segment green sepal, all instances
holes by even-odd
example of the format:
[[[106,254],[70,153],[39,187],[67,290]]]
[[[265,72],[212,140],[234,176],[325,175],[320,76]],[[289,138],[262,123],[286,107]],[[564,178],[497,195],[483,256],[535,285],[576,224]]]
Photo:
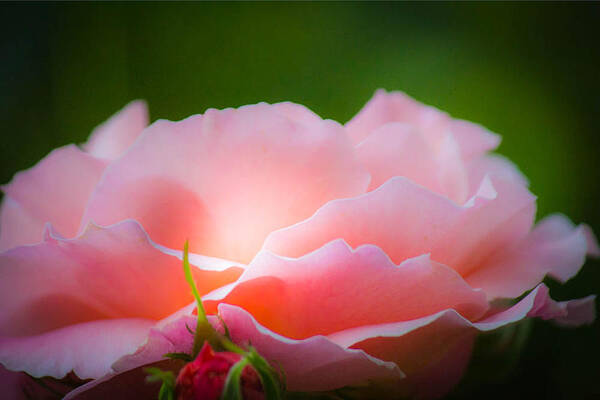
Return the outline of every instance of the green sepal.
[[[161,369],[154,367],[150,367],[143,370],[150,375],[146,376],[146,382],[163,382],[159,391],[158,400],[175,400],[175,377],[172,371],[162,371]]]
[[[162,356],[167,358],[181,360],[188,362],[194,361],[193,360],[192,356],[186,353],[174,352],[176,353],[167,353]]]
[[[220,340],[219,344],[222,349],[228,351],[239,354],[246,355],[246,351],[237,345],[232,341],[226,337],[221,337]]]
[[[220,322],[223,327],[224,331],[224,336],[227,340],[231,341],[231,337],[229,329],[226,323],[222,317],[220,316],[222,315],[217,314],[217,318],[218,318]]]
[[[265,395],[266,399],[271,400],[282,400],[282,389],[279,380],[275,371],[255,349],[251,347],[249,350],[247,357],[250,363],[259,375]]]
[[[287,391],[287,376],[283,367],[278,361],[275,361],[277,365],[278,375],[277,375],[279,378],[281,382],[281,386],[284,393]]]
[[[248,365],[249,361],[246,357],[244,357],[230,368],[226,380],[221,396],[221,400],[243,400],[242,392],[241,387],[241,376],[244,368]]]

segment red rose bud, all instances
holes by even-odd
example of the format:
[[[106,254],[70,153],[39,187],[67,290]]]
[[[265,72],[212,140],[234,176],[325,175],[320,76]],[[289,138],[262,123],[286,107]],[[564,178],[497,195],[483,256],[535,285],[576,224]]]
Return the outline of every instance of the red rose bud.
[[[184,366],[179,373],[176,382],[176,395],[178,400],[219,400],[224,388],[230,368],[242,359],[242,355],[231,352],[215,352],[206,341],[196,359]],[[243,370],[241,375],[240,386],[244,400],[264,400],[265,396],[260,379],[257,373],[251,365],[247,365]]]

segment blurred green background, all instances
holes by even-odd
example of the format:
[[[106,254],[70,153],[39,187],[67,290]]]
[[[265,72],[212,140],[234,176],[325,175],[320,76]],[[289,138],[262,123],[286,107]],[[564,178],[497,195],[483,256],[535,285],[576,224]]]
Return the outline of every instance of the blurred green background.
[[[16,171],[32,166],[53,148],[72,142],[83,142],[93,127],[134,98],[147,99],[152,118],[180,119],[211,107],[219,108],[258,102],[290,100],[306,105],[322,116],[344,122],[356,113],[378,87],[404,91],[455,116],[481,123],[504,137],[499,152],[514,160],[530,179],[532,191],[538,196],[538,217],[560,210],[577,222],[586,221],[600,233],[599,113],[600,109],[600,8],[597,4],[407,3],[250,3],[6,4],[0,5],[0,120],[3,128],[0,149],[0,182],[8,182]],[[535,322],[524,353],[508,375],[484,380],[478,378],[479,364],[474,363],[469,377],[455,392],[453,398],[533,398],[566,399],[600,398],[600,323],[576,330],[562,330],[544,322]],[[552,295],[560,300],[600,292],[600,263],[589,260],[583,272],[563,287],[551,283]]]

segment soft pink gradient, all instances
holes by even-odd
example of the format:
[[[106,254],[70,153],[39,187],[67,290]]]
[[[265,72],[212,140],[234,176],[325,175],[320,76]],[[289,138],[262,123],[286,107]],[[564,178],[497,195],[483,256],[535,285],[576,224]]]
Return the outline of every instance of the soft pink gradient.
[[[312,217],[298,224],[272,233],[265,242],[264,248],[278,254],[295,257],[311,251],[336,238],[342,238],[354,247],[364,244],[375,244],[382,248],[395,263],[423,254],[430,254],[432,260],[448,265],[465,277],[486,266],[486,261],[492,254],[503,250],[524,238],[532,225],[535,208],[535,197],[530,194],[525,187],[499,179],[484,179],[476,195],[463,205],[459,205],[402,177],[394,177],[377,189],[362,196],[330,202],[317,211]]]
[[[294,103],[259,104],[224,110],[210,110],[178,122],[160,120],[149,126],[146,103],[134,101],[94,131],[86,144],[61,147],[2,187],[5,194],[0,211],[0,379],[10,392],[25,383],[27,375],[61,379],[73,372],[80,379],[94,379],[68,394],[67,399],[132,398],[132,384],[145,388],[142,367],[163,360],[166,352],[190,352],[193,339],[189,329],[196,325],[195,307],[181,267],[183,243],[190,240],[192,270],[211,322],[222,333],[225,324],[237,344],[255,346],[262,355],[285,371],[291,391],[317,391],[365,385],[390,397],[437,398],[447,393],[465,372],[477,334],[537,316],[567,327],[591,323],[595,318],[594,297],[555,303],[541,282],[546,275],[564,283],[578,273],[587,255],[600,256],[600,248],[589,226],[576,226],[560,214],[548,216],[535,225],[536,199],[522,173],[508,159],[489,153],[499,145],[500,138],[479,125],[453,118],[402,93],[379,91],[345,127]],[[510,308],[491,307],[490,300],[512,299],[527,294]]]
[[[120,156],[132,145],[142,131],[149,124],[149,117],[146,102],[138,100],[130,103],[107,121],[95,129],[90,136],[89,140],[82,146],[88,153],[96,157],[109,160],[117,159]]]
[[[91,197],[83,221],[91,220],[103,225],[115,223],[125,218],[134,218],[141,223],[156,242],[172,248],[179,248],[186,239],[190,240],[192,251],[206,255],[247,262],[256,254],[268,233],[307,218],[320,206],[333,199],[354,196],[365,191],[370,177],[359,163],[341,125],[332,121],[324,121],[302,106],[285,103],[276,105],[258,104],[235,109],[209,110],[203,115],[193,116],[180,122],[158,121],[146,130],[138,141],[122,158],[111,164]]]
[[[398,266],[393,264],[381,249],[369,244],[353,250],[341,239],[328,244],[316,251],[297,259],[288,259],[265,252],[258,255],[248,266],[234,287],[227,293],[207,297],[204,304],[208,313],[216,312],[216,304],[221,302],[242,307],[253,315],[257,321],[290,338],[301,339],[316,335],[328,335],[342,330],[372,324],[411,320],[449,308],[455,309],[470,319],[480,318],[487,310],[488,305],[483,292],[473,290],[454,270],[430,261],[426,255],[406,260]]]
[[[470,159],[481,155],[496,148],[500,142],[500,137],[490,132],[481,126],[467,121],[454,119],[447,114],[433,107],[424,105],[400,92],[387,92],[380,89],[356,116],[346,124],[348,134],[354,144],[358,144],[378,128],[388,123],[397,122],[408,124],[421,132],[427,142],[436,147],[444,140],[448,133],[452,135],[460,146],[461,154],[464,159]]]
[[[17,247],[0,254],[0,301],[3,307],[0,319],[0,359],[6,368],[17,371],[23,370],[36,377],[49,376],[61,379],[72,370],[81,379],[98,378],[113,371],[110,366],[125,354],[132,353],[146,341],[151,328],[164,318],[188,304],[192,299],[189,288],[184,279],[180,260],[176,256],[164,253],[152,243],[137,222],[125,221],[107,228],[89,226],[83,234],[74,239],[60,239],[48,232],[43,242],[35,245]],[[241,272],[239,267],[215,268],[207,262],[192,270],[201,293],[205,293],[235,280]]]
[[[53,151],[38,164],[31,169],[18,173],[10,183],[1,187],[5,196],[0,213],[0,249],[5,250],[18,245],[38,242],[42,240],[42,233],[46,222],[52,221],[54,227],[61,235],[72,237],[77,233],[86,202],[104,170],[106,163],[82,151],[73,144]]]
[[[41,241],[44,227],[47,222],[51,222],[56,230],[65,237],[74,237],[80,226],[85,207],[91,194],[109,161],[115,159],[126,150],[148,124],[148,111],[144,102],[134,101],[106,122],[94,130],[88,142],[82,146],[83,150],[74,145],[68,145],[54,150],[35,166],[25,171],[18,173],[10,183],[1,187],[4,197],[0,210],[0,250],[5,250],[18,245],[35,243]]]

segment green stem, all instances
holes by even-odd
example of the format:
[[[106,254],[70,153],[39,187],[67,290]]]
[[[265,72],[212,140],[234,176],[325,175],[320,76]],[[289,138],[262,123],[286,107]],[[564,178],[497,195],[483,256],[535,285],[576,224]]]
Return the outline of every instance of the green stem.
[[[193,353],[192,355],[194,359],[198,354],[204,341],[207,340],[212,344],[218,343],[217,333],[209,322],[207,318],[205,310],[203,306],[202,300],[191,272],[191,268],[189,262],[189,243],[187,240],[184,245],[183,258],[183,263],[185,278],[191,289],[197,305],[197,322],[196,331],[194,336]]]

